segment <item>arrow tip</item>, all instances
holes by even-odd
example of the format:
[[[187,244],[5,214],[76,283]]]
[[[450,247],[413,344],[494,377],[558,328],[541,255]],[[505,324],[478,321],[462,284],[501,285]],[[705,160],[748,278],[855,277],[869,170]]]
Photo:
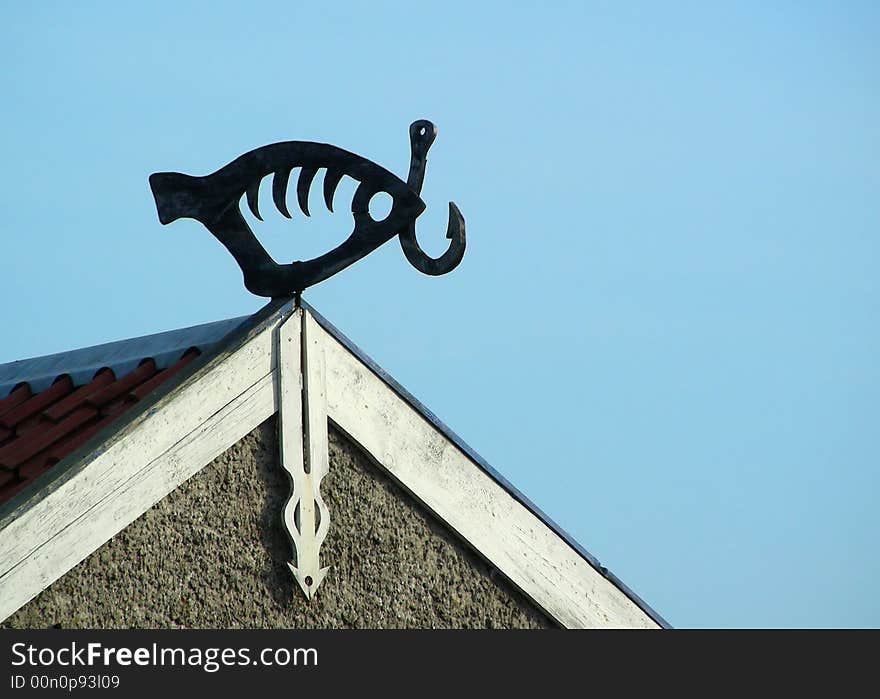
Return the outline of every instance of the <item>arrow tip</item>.
[[[294,577],[299,584],[308,601],[311,602],[315,595],[317,589],[326,576],[327,572],[329,571],[329,567],[319,568],[316,574],[301,570],[294,566],[292,562],[287,563]]]

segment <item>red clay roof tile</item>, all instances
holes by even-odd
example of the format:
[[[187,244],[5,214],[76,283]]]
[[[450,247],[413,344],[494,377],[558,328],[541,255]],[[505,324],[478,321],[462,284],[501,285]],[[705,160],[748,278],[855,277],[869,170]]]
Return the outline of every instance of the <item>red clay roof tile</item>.
[[[15,473],[11,471],[0,470],[0,492],[3,492],[4,488],[10,487],[14,487],[19,480]]]
[[[68,376],[62,375],[46,390],[26,400],[0,416],[0,422],[4,427],[11,428],[30,417],[38,413],[52,403],[70,393],[73,389],[72,381]]]
[[[152,359],[147,359],[134,370],[112,383],[87,397],[86,402],[93,407],[99,408],[106,405],[156,374],[157,370],[155,363]]]
[[[139,400],[149,393],[157,386],[175,374],[201,354],[197,348],[189,348],[184,354],[176,363],[159,372],[154,376],[136,388],[132,390],[131,395],[135,400]]]
[[[89,383],[75,389],[68,375],[60,375],[50,387],[33,395],[29,385],[23,383],[0,401],[0,505],[107,426],[183,368],[201,353],[198,348],[191,347],[174,364],[159,372],[152,358],[144,358],[137,368],[117,378],[112,370],[105,368],[98,371]]]
[[[100,420],[70,435],[66,439],[55,444],[47,453],[48,458],[56,462],[86,442],[90,438],[112,422],[118,417],[120,413],[106,416]]]
[[[60,421],[63,417],[76,407],[84,402],[88,397],[114,382],[116,378],[113,371],[108,368],[103,368],[98,371],[90,382],[78,388],[68,396],[44,411],[43,415],[56,422]]]
[[[49,429],[38,431],[31,437],[14,441],[0,449],[0,466],[7,468],[13,468],[18,466],[52,444],[59,439],[80,427],[99,414],[97,409],[85,405],[80,407],[56,425],[52,425]]]
[[[32,458],[21,464],[15,471],[20,481],[26,481],[34,479],[55,464],[59,460],[51,460],[43,454]]]
[[[42,414],[36,414],[17,424],[14,429],[17,437],[21,438],[38,429],[45,429],[53,424],[46,420]]]
[[[0,417],[13,408],[31,397],[32,393],[29,384],[22,384],[14,389],[11,393],[0,401]]]

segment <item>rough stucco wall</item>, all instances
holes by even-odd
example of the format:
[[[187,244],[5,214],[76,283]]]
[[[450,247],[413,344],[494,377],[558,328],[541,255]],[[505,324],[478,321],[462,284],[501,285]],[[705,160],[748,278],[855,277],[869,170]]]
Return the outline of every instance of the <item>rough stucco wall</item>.
[[[293,555],[281,522],[281,510],[289,492],[287,477],[277,464],[277,440],[272,417],[1,624],[6,627],[117,628],[262,628],[419,628],[552,627],[553,623],[444,529],[340,433],[330,429],[330,473],[322,483],[322,493],[331,513],[331,526],[322,550],[322,563],[332,566],[311,605],[307,603],[285,564]]]

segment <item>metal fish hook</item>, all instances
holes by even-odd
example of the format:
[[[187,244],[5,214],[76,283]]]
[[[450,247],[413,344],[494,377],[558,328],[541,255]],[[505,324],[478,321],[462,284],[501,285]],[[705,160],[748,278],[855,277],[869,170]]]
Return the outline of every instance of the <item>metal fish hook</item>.
[[[446,252],[438,258],[433,258],[423,251],[417,241],[414,218],[398,236],[402,249],[408,261],[420,272],[435,276],[447,273],[456,267],[462,261],[466,246],[465,221],[459,209],[453,202],[449,202],[449,212],[446,238],[452,240]],[[420,195],[424,179],[427,159],[427,153],[437,134],[437,128],[431,121],[419,120],[410,125],[411,161],[407,184],[412,191]]]

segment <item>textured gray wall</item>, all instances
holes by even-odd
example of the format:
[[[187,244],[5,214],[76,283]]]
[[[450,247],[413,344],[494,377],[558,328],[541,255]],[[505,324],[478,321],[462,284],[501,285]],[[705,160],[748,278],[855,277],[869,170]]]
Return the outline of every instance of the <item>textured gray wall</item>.
[[[322,494],[331,512],[331,526],[322,550],[322,563],[331,567],[312,604],[308,604],[285,564],[291,557],[290,545],[281,526],[281,511],[289,491],[287,478],[277,464],[275,421],[272,417],[5,621],[4,627],[121,628],[250,628],[273,627],[302,628],[421,628],[552,627],[553,623],[460,543],[382,473],[347,438],[330,429],[330,473],[322,483]]]

